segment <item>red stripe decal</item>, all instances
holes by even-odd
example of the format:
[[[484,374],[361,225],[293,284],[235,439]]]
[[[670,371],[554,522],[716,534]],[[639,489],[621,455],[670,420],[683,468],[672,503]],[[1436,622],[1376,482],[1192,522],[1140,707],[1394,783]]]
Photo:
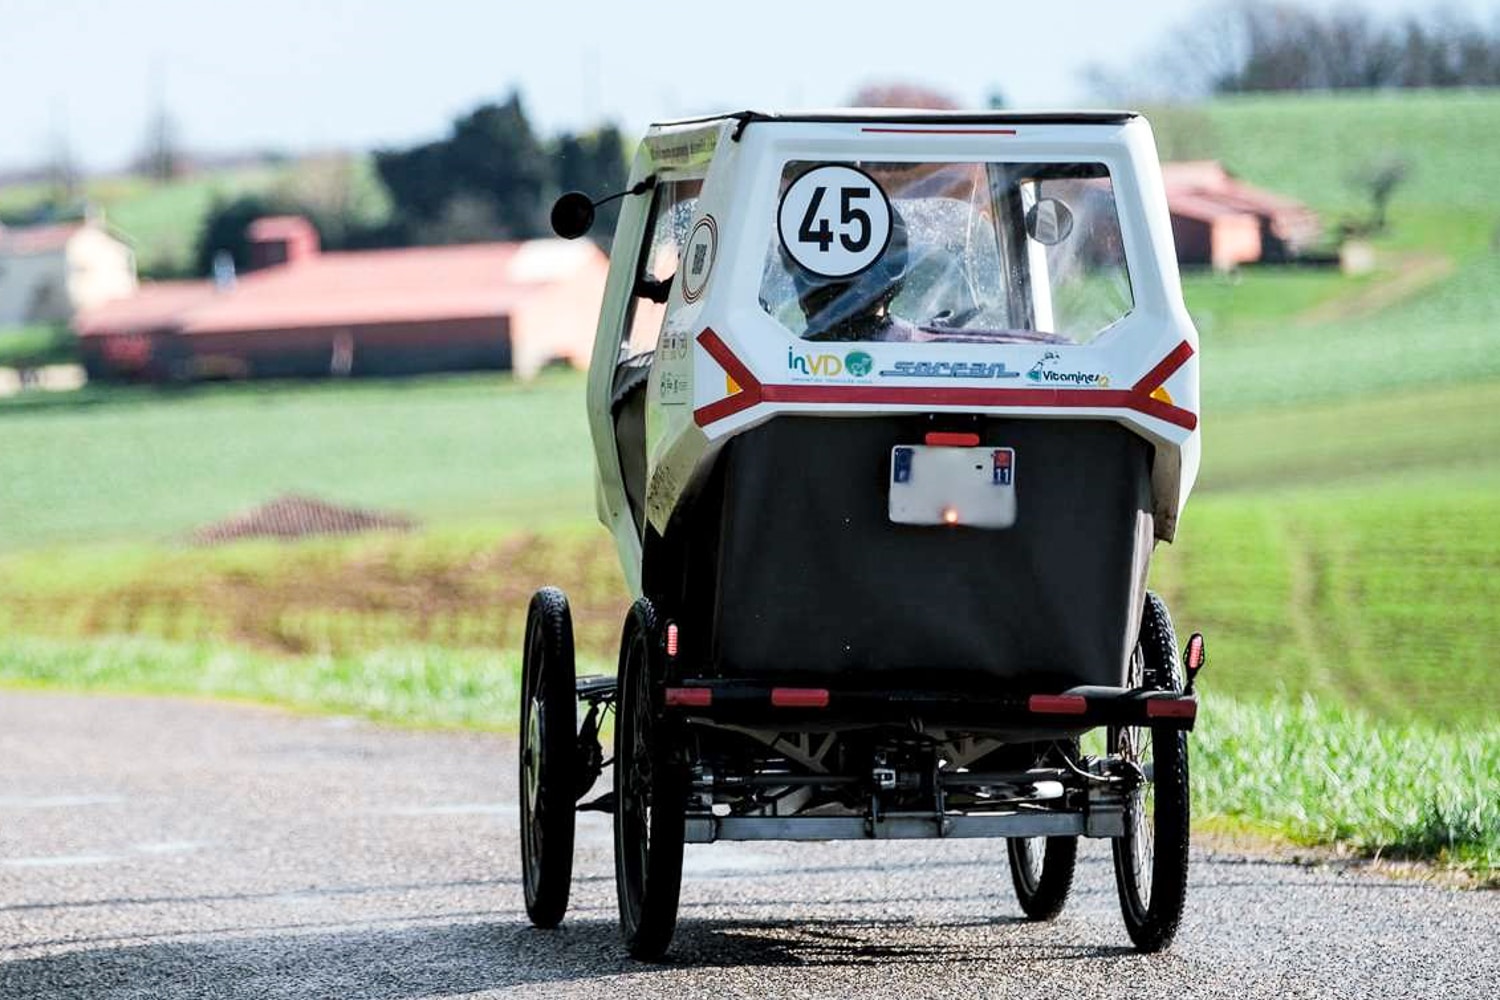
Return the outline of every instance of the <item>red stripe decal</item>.
[[[740,388],[739,392],[699,408],[694,413],[694,420],[701,427],[738,413],[761,402],[763,397],[763,386],[753,373],[736,357],[725,342],[710,328],[705,328],[697,338],[699,343],[712,358],[718,363]]]
[[[992,407],[1129,409],[1193,431],[1198,424],[1197,414],[1149,395],[1191,358],[1193,349],[1185,340],[1129,389],[1006,389],[979,387],[948,388],[932,386],[761,384],[715,332],[706,328],[697,339],[707,352],[740,387],[742,391],[694,410],[694,420],[703,427],[763,402],[802,404],[868,404]]]
[[[961,129],[925,128],[867,127],[863,127],[861,131],[867,133],[900,134],[984,135],[1016,135],[1017,131],[1012,128],[967,128]]]

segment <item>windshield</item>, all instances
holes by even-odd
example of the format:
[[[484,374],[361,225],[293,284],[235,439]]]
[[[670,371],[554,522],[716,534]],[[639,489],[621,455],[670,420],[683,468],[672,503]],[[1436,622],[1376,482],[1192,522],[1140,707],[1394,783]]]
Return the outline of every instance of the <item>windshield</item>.
[[[792,161],[783,170],[775,236],[768,250],[760,295],[763,309],[799,337],[809,340],[1087,343],[1127,314],[1134,305],[1108,169],[1097,163],[896,163]]]

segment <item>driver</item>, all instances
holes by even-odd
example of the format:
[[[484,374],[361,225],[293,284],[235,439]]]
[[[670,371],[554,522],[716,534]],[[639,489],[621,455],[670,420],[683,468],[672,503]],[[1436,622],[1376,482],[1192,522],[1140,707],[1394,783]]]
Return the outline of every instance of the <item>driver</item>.
[[[868,269],[849,277],[826,277],[809,272],[782,250],[783,265],[792,277],[799,304],[807,323],[803,339],[817,341],[906,341],[914,339],[915,327],[891,315],[889,306],[902,289],[910,267],[907,226],[893,205],[891,215],[891,236],[884,252]]]

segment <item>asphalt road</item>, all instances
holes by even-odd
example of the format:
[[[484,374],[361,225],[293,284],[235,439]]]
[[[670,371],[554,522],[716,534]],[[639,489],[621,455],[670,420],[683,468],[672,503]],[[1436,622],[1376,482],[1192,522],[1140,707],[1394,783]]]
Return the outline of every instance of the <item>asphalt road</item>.
[[[465,996],[957,996],[1494,997],[1500,989],[1500,895],[1226,857],[1196,857],[1185,924],[1172,953],[1147,958],[1132,953],[1118,917],[1107,846],[1087,843],[1070,910],[1054,925],[1028,925],[1013,902],[1001,844],[974,841],[689,847],[680,927],[670,964],[646,965],[627,960],[617,942],[608,817],[590,816],[581,829],[573,908],[560,931],[536,932],[525,922],[518,876],[514,742],[492,736],[405,732],[348,720],[302,717],[261,708],[175,700],[95,698],[4,692],[0,694],[0,997],[254,997],[403,998]]]

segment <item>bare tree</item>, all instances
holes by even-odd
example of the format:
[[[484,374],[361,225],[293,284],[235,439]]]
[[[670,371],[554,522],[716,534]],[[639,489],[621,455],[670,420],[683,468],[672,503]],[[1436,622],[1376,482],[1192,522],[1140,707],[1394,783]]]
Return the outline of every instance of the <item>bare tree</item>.
[[[54,212],[74,209],[80,193],[80,174],[68,131],[65,112],[59,106],[54,109],[54,122],[52,134],[49,140],[46,174],[49,196]]]
[[[1362,10],[1346,8],[1324,13],[1287,1],[1226,0],[1199,11],[1166,37],[1156,58],[1148,63],[1150,79],[1144,83],[1125,79],[1133,94],[1145,94],[1159,100],[1192,100],[1213,93],[1395,87],[1399,88],[1500,85],[1500,22],[1491,31],[1451,10],[1380,23]],[[1091,81],[1121,85],[1120,76],[1094,67],[1089,74]]]
[[[1410,176],[1412,169],[1411,161],[1402,155],[1388,154],[1364,164],[1352,171],[1347,178],[1350,184],[1365,193],[1370,198],[1371,214],[1367,223],[1362,228],[1363,233],[1374,234],[1382,232],[1387,228],[1389,203],[1398,187]]]
[[[148,92],[151,111],[148,119],[144,147],[141,155],[134,166],[136,171],[156,181],[168,181],[180,175],[184,165],[181,153],[177,124],[168,109],[166,94],[165,71],[163,60],[158,56],[151,61],[148,79]]]

